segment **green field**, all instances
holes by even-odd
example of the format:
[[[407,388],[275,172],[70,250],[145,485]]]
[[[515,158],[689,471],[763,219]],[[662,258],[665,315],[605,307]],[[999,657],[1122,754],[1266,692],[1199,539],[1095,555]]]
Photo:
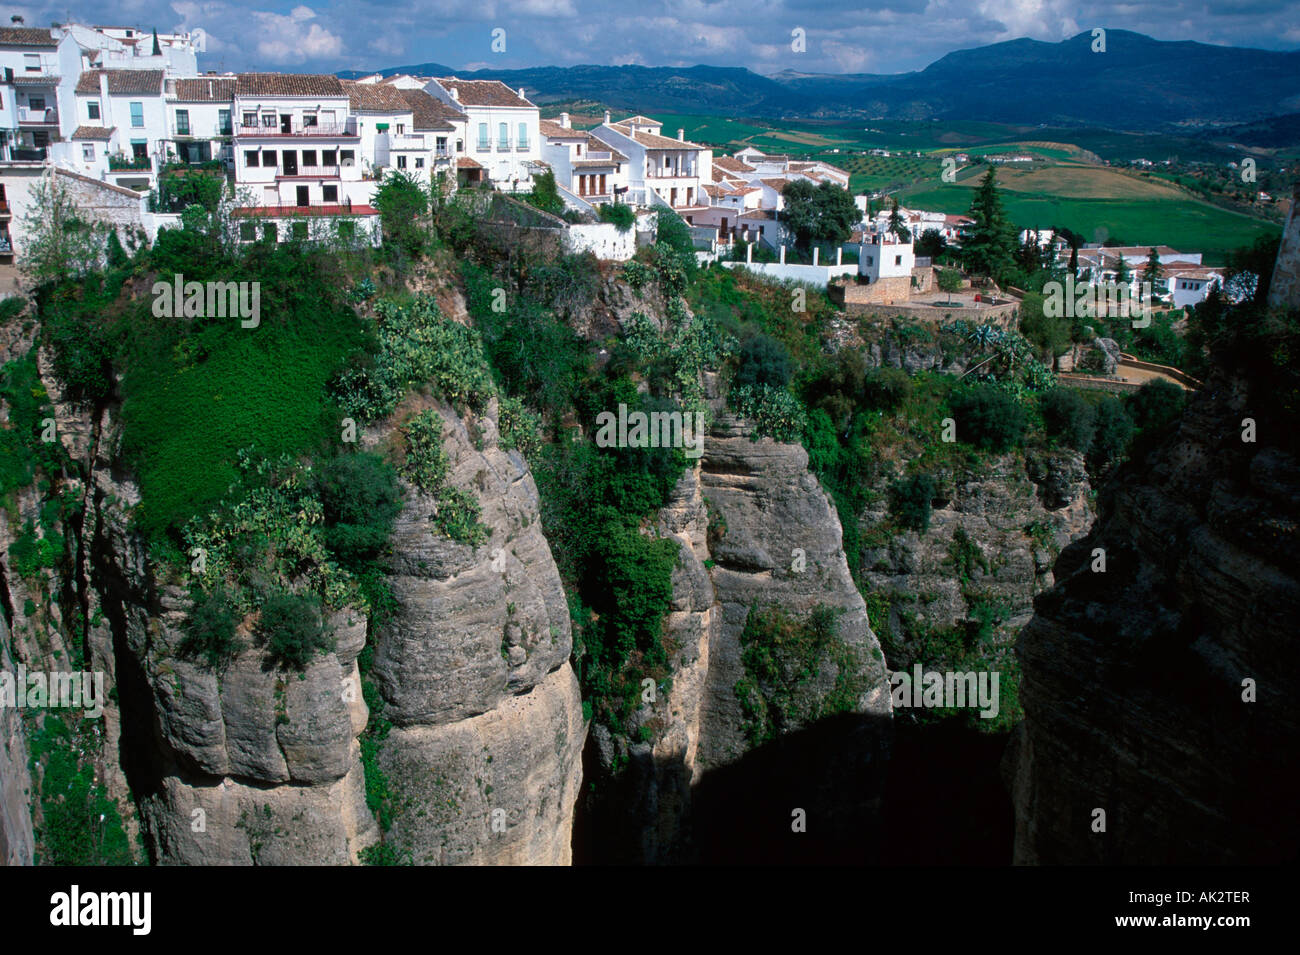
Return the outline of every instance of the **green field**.
[[[1251,244],[1260,236],[1281,231],[1274,225],[1254,218],[1224,210],[1191,198],[1082,198],[1008,190],[1003,192],[1004,205],[1011,220],[1020,228],[1067,227],[1093,242],[1111,238],[1132,245],[1163,244],[1181,250],[1203,252],[1205,264],[1223,264],[1228,251]],[[969,210],[974,179],[954,184],[926,185],[903,191],[901,198],[907,206],[949,213],[965,214]]]

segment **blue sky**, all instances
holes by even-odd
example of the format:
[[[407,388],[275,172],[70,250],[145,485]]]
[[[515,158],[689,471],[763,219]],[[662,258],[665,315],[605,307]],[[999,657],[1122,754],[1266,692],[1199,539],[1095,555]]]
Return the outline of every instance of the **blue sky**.
[[[29,27],[67,19],[167,29],[203,27],[211,38],[200,68],[224,70],[260,69],[327,72],[433,61],[459,68],[632,63],[653,66],[710,65],[745,66],[765,74],[787,69],[814,72],[899,72],[921,68],[949,51],[1025,36],[1052,42],[1098,26],[1129,29],[1167,40],[1186,40],[1283,50],[1300,49],[1300,0],[1232,0],[1228,2],[1082,3],[1047,0],[671,0],[411,0],[397,4],[360,0],[301,3],[211,0],[118,0],[111,2],[5,5],[0,17],[22,16]],[[806,31],[806,51],[794,53],[790,37],[796,28]],[[493,51],[493,30],[504,30],[504,52]]]

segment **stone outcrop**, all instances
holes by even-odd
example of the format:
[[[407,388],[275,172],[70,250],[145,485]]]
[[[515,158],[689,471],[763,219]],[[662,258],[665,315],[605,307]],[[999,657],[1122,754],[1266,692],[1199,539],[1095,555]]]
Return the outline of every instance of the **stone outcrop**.
[[[1296,576],[1300,550],[1300,467],[1288,436],[1263,426],[1256,442],[1243,441],[1242,422],[1274,404],[1275,396],[1241,378],[1218,375],[1196,394],[1176,432],[1145,458],[1125,467],[1105,489],[1097,522],[1086,537],[1064,550],[1055,568],[1057,586],[1037,599],[1035,615],[1021,634],[1023,724],[1005,763],[1016,809],[1015,861],[1024,864],[1209,864],[1294,861],[1300,848],[1300,826],[1294,811],[1300,792],[1293,766],[1299,728],[1292,693],[1300,674],[1294,647],[1300,591]]]
[[[396,793],[396,818],[390,840],[399,852],[409,851],[416,863],[496,862],[566,864],[570,859],[572,818],[581,778],[581,755],[586,730],[577,682],[568,661],[573,643],[564,592],[539,520],[537,489],[520,453],[500,449],[494,413],[467,420],[442,407],[450,484],[474,489],[489,536],[478,548],[437,535],[430,522],[436,503],[412,487],[391,539],[394,552],[389,580],[398,609],[375,628],[374,680],[384,698],[384,717],[395,725],[380,746],[379,762]]]
[[[0,865],[30,865],[34,860],[34,844],[30,802],[31,796],[31,780],[28,765],[28,752],[20,714],[16,708],[0,705]],[[9,628],[0,614],[0,669],[11,672],[15,669],[9,649]]]

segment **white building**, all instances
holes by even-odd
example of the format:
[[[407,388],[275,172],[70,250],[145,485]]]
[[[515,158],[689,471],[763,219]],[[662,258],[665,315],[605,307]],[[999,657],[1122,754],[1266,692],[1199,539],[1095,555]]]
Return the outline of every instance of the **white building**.
[[[349,97],[338,77],[321,74],[240,73],[235,79],[234,124],[235,188],[247,194],[253,205],[267,209],[288,207],[339,206],[370,203],[377,183],[363,171],[360,135],[357,120],[349,115]]]
[[[68,34],[46,28],[0,27],[0,161],[42,162],[49,158],[48,146],[64,139],[76,126],[73,105],[73,91],[81,71],[82,50]]]
[[[542,157],[552,169],[557,185],[589,206],[624,201],[629,188],[628,157],[586,131],[572,129],[568,113],[562,113],[558,122],[543,120],[538,124],[542,141]]]
[[[165,79],[165,104],[169,119],[169,138],[166,149],[167,159],[190,164],[220,160],[233,165],[233,106],[236,81],[235,76],[207,76],[206,77]]]
[[[516,91],[498,81],[464,80],[454,77],[431,79],[424,88],[427,94],[464,114],[468,140],[465,144],[465,155],[458,164],[465,173],[462,178],[473,179],[474,166],[480,167],[496,188],[505,191],[531,191],[533,174],[542,170],[538,108],[527,99],[523,90]]]
[[[712,182],[712,150],[686,140],[680,128],[676,139],[661,136],[662,123],[644,116],[635,116],[612,124],[607,112],[605,122],[591,131],[592,135],[628,158],[628,180],[633,201],[646,205],[652,204],[651,194],[686,217],[691,213],[707,207],[707,198],[701,187]]]
[[[164,71],[155,70],[95,69],[82,71],[75,88],[75,108],[76,125],[65,142],[52,149],[52,158],[57,162],[82,174],[96,176],[117,185],[144,191],[151,187],[166,155],[165,144],[170,138],[164,94]]]
[[[884,233],[871,236],[860,247],[858,268],[859,274],[867,279],[867,284],[874,284],[884,279],[897,279],[906,278],[910,281],[915,263],[913,243],[899,240],[895,235]]]
[[[422,137],[429,150],[429,175],[432,180],[442,175],[451,188],[456,184],[456,163],[465,153],[467,118],[463,112],[426,93],[422,87],[411,88],[394,85],[412,111],[412,134]]]

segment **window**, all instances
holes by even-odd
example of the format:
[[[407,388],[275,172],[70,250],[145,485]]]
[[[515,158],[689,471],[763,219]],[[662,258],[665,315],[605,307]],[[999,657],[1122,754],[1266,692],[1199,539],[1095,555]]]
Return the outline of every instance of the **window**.
[[[256,224],[251,222],[245,222],[240,224],[240,237],[241,241],[253,241],[256,237]]]
[[[315,167],[317,164],[317,154],[316,150],[302,150],[302,165],[305,167]]]
[[[82,148],[83,154],[83,161],[89,163],[93,163],[95,158],[94,148],[93,144],[83,144]]]
[[[582,145],[577,143],[576,148],[576,155],[581,158],[582,152]]]
[[[24,54],[24,68],[27,73],[39,73],[41,69],[40,54]]]
[[[259,167],[259,152],[255,150],[244,150],[244,160],[247,167]]]
[[[265,223],[263,229],[263,238],[273,242],[277,241],[277,228],[275,223]]]
[[[465,151],[464,142],[461,138],[456,141],[456,153],[462,153]]]
[[[291,225],[291,234],[293,239],[304,239],[308,238],[308,223],[304,221],[294,221]]]
[[[257,114],[254,112],[244,112],[242,115],[242,125],[247,126],[257,126]]]
[[[340,150],[341,160],[341,165],[350,167],[354,165],[355,161],[355,155],[353,150]]]
[[[398,155],[396,165],[398,169],[407,169],[407,159],[406,155]]]
[[[323,185],[322,189],[323,195],[323,200],[328,203],[334,203],[338,201],[338,185]]]
[[[447,148],[447,137],[436,137],[436,150],[439,155],[445,155]]]
[[[895,257],[895,266],[901,266],[901,262],[902,258],[900,254]]]
[[[221,109],[219,112],[219,121],[218,126],[220,135],[230,135],[232,131],[231,124],[231,111],[228,109]]]
[[[319,117],[314,114],[303,114],[303,128],[312,127],[318,127]]]
[[[188,110],[178,110],[176,112],[176,129],[177,135],[184,136],[188,136],[190,132],[189,117]]]
[[[405,135],[405,124],[396,124],[396,133],[399,135]]]
[[[528,127],[526,122],[519,122],[517,125],[517,132],[516,145],[519,150],[527,150],[529,146]]]
[[[277,150],[265,150],[262,154],[262,162],[263,166],[274,167],[278,165]]]
[[[322,164],[328,166],[333,166],[338,164],[338,155],[337,150],[324,150],[322,153]]]
[[[100,120],[100,105],[98,101],[91,101],[87,103],[88,118],[92,120]]]
[[[508,123],[502,122],[498,124],[498,150],[509,150],[509,130]]]
[[[485,121],[478,124],[478,140],[477,147],[478,151],[487,151],[490,147],[489,140],[488,125]]]
[[[272,128],[277,125],[276,115],[273,113],[263,113],[261,117],[261,124],[263,127]]]
[[[44,97],[38,96],[29,96],[28,99],[29,108],[35,111],[43,111],[45,108],[45,101]]]
[[[420,169],[424,169],[425,161],[423,157],[417,157],[415,160],[415,168]]]
[[[129,105],[130,109],[131,125],[134,128],[140,128],[144,127],[143,102],[131,102]]]

